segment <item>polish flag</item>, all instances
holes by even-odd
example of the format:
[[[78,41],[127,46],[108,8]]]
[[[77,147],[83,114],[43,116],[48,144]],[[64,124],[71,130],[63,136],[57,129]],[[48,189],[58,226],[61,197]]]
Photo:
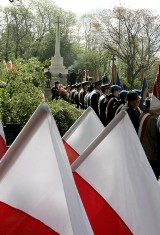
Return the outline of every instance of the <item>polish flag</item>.
[[[1,121],[0,122],[0,160],[2,158],[5,153],[6,153],[7,149],[6,143],[5,136],[3,128]]]
[[[94,139],[99,135],[102,130],[104,130],[104,127],[100,120],[94,111],[91,107],[88,107],[79,118],[71,127],[62,138],[64,143],[65,148],[69,159],[69,162],[72,163],[76,160],[78,156],[82,154],[83,152]]]
[[[160,65],[159,63],[158,69],[154,83],[152,90],[152,94],[150,108],[152,110],[156,110],[160,108]]]
[[[128,235],[132,234],[137,235],[160,235],[160,188],[158,183],[149,163],[132,124],[128,115],[125,111],[121,111],[90,145],[84,152],[72,165],[72,169],[77,187],[95,235],[102,235],[106,234],[113,235]]]
[[[46,103],[41,103],[19,135],[0,162],[0,234],[4,235],[8,234],[13,235],[27,235],[31,234],[36,235],[72,235],[93,234],[92,230],[75,185],[69,162],[64,148],[63,143],[52,115]]]

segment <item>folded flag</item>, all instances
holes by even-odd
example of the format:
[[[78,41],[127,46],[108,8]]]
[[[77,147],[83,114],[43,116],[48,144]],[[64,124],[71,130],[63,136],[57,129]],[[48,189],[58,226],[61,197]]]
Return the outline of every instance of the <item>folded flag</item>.
[[[104,130],[104,127],[100,120],[94,111],[91,107],[88,107],[78,119],[71,127],[62,138],[70,163],[72,163],[76,160],[78,156],[82,154],[83,152],[94,139],[99,135],[102,130]]]
[[[50,235],[54,234],[67,235],[72,235],[93,234],[84,209],[76,188],[68,159],[64,148],[63,143],[52,115],[46,103],[41,103],[19,135],[0,162],[0,234],[21,235],[19,234],[27,235],[31,234],[36,235]]]
[[[0,160],[2,158],[5,153],[6,153],[7,149],[6,143],[5,136],[3,128],[1,121],[0,122]]]
[[[72,169],[77,187],[95,235],[103,234],[122,235],[130,234],[139,235],[159,235],[160,229],[160,199],[160,187],[151,168],[134,128],[127,113],[122,110],[90,145],[84,152],[72,165]]]

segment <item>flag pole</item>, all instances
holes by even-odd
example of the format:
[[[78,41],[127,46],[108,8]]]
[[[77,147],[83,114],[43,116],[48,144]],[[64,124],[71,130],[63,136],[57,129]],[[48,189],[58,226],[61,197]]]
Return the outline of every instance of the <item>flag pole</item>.
[[[113,86],[116,82],[116,68],[115,61],[116,59],[114,54],[111,59],[112,61],[112,84]]]
[[[115,117],[109,124],[100,134],[89,146],[80,156],[80,157],[77,158],[71,166],[72,172],[74,172],[87,157],[94,149],[96,145],[97,147],[101,141],[102,141],[104,137],[106,137],[119,122],[124,118],[127,113],[127,112],[122,110],[122,111],[119,112]]]
[[[144,65],[142,63],[141,68],[141,88],[143,86],[144,74]]]

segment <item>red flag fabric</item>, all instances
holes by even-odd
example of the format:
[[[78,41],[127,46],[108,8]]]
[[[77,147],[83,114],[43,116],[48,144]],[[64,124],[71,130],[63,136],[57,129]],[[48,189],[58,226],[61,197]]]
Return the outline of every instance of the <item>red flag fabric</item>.
[[[0,159],[3,157],[7,150],[6,142],[3,128],[1,121],[0,122]]]
[[[81,155],[88,146],[98,135],[103,129],[104,131],[104,127],[100,120],[94,111],[91,107],[88,107],[79,118],[71,127],[62,138],[64,143],[65,148],[69,159],[69,162],[72,163],[76,160],[79,155]]]
[[[13,65],[11,59],[8,63],[8,68],[11,69],[13,68]]]
[[[41,103],[40,105],[7,152],[0,162],[0,234],[21,235],[19,234],[27,235],[31,234],[36,235],[53,235],[57,234],[64,235],[77,235],[88,234],[93,235],[93,233],[75,185],[69,162],[58,130],[56,124],[46,103]]]
[[[160,215],[160,188],[158,183],[152,170],[136,133],[127,113],[122,110],[113,120],[99,135],[89,146],[84,152],[71,166],[75,179],[76,184],[95,235],[104,234],[123,235],[127,234],[142,235],[142,234],[149,235],[153,234],[158,235],[160,230],[160,225],[159,221]]]
[[[85,81],[89,81],[89,70],[85,69]]]
[[[153,95],[159,100],[160,100],[160,66],[159,64],[158,70],[156,75],[156,79],[155,79],[152,91]]]

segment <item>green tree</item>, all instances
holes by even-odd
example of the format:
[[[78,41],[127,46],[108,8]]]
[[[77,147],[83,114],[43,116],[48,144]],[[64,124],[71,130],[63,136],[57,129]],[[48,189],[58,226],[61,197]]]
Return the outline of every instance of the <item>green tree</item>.
[[[135,79],[140,75],[141,69],[141,65],[144,64],[144,71],[146,72],[150,69],[157,59],[157,54],[160,48],[160,17],[153,14],[151,11],[143,9],[144,10],[132,10],[121,7],[117,7],[112,11],[104,11],[99,14],[99,20],[102,24],[103,28],[102,32],[105,39],[105,47],[109,50],[111,54],[116,55],[118,59],[122,61],[125,65],[126,69],[125,73],[129,83],[133,85]]]

